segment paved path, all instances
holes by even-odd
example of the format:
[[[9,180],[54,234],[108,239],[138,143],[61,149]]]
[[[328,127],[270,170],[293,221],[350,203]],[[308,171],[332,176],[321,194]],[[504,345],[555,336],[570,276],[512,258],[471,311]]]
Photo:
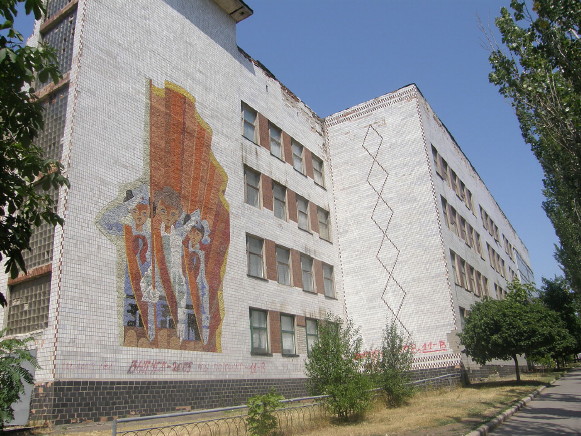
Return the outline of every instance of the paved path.
[[[577,368],[558,380],[551,386],[542,391],[540,395],[531,401],[522,409],[497,428],[491,435],[500,436],[537,436],[560,435],[581,435],[581,368]]]

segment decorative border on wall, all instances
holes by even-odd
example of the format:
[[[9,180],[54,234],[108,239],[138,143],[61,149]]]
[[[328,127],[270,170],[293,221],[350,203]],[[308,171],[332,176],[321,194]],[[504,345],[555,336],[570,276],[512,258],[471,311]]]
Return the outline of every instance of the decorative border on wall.
[[[370,218],[381,232],[382,236],[378,250],[376,254],[376,258],[386,272],[388,277],[383,289],[381,298],[396,320],[409,336],[410,332],[398,317],[407,294],[394,276],[394,272],[400,253],[399,249],[387,234],[394,212],[383,196],[384,190],[389,174],[378,158],[381,149],[383,145],[383,138],[373,126],[369,125],[365,134],[362,146],[373,161],[368,173],[366,180],[377,196],[377,200]],[[395,301],[395,305],[391,304],[388,299]]]
[[[350,121],[375,111],[380,108],[384,108],[401,102],[414,100],[419,92],[415,85],[411,85],[389,94],[377,98],[334,115],[329,116],[325,120],[325,124],[328,126],[333,126],[346,121]]]

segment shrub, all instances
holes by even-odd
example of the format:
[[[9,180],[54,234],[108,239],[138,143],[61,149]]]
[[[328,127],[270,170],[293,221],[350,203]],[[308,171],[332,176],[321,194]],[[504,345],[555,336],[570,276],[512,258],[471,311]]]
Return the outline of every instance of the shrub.
[[[274,388],[268,393],[251,397],[248,401],[248,416],[246,421],[247,423],[249,434],[252,436],[265,436],[273,434],[279,424],[274,413],[277,409],[281,407],[281,401],[284,397],[278,394]]]
[[[372,382],[364,370],[364,362],[360,358],[362,341],[358,331],[349,319],[344,325],[340,318],[328,315],[325,321],[319,323],[318,341],[310,351],[305,367],[308,380],[307,386],[312,395],[327,395],[326,404],[331,413],[335,415],[341,420],[347,421],[359,418],[369,407],[371,403],[371,392]]]
[[[39,367],[35,359],[27,348],[27,343],[33,340],[31,337],[23,340],[11,338],[7,339],[1,339],[4,335],[4,331],[0,331],[0,429],[8,422],[14,418],[14,412],[12,408],[12,404],[17,401],[22,393],[24,393],[24,383],[32,384],[34,380],[33,375],[26,369],[22,367],[23,362],[28,362],[38,369]]]
[[[386,326],[383,332],[382,343],[380,351],[373,365],[373,377],[377,387],[381,388],[385,394],[386,404],[390,407],[398,407],[406,403],[407,399],[411,397],[414,392],[414,388],[410,383],[410,372],[413,361],[413,354],[411,345],[399,332],[394,322]]]

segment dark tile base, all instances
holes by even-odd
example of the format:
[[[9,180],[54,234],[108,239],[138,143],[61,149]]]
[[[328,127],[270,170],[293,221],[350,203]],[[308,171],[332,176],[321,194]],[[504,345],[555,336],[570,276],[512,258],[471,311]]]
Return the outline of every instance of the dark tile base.
[[[130,416],[143,416],[199,409],[205,409],[244,404],[250,396],[267,392],[272,386],[286,398],[306,396],[305,379],[243,379],[237,380],[171,381],[58,381],[35,386],[31,403],[30,422],[36,425],[49,423],[55,425],[93,421],[95,422]]]
[[[206,409],[244,404],[250,396],[267,392],[272,386],[286,398],[307,396],[306,379],[229,379],[227,380],[171,381],[58,381],[35,386],[31,402],[30,423],[35,425],[44,424],[58,425],[72,423],[105,421],[128,416],[143,416],[199,409]],[[459,385],[470,380],[474,381],[492,374],[509,375],[514,374],[514,366],[485,366],[476,370],[465,370],[458,366],[412,370],[411,378],[419,388],[433,388]]]

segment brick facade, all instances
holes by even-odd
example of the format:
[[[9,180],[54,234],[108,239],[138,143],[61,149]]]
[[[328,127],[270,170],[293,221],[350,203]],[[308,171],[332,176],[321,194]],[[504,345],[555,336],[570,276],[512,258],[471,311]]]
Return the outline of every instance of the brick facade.
[[[513,272],[520,269],[495,236],[484,229],[478,206],[482,207],[526,265],[528,258],[526,248],[460,149],[414,84],[321,120],[258,62],[236,46],[236,22],[214,1],[172,2],[152,0],[137,11],[133,3],[78,0],[51,15],[50,23],[73,23],[65,60],[71,62],[66,85],[40,90],[47,102],[59,99],[56,140],[71,186],[58,192],[58,212],[67,220],[46,237],[53,254],[36,269],[47,277],[45,325],[33,332],[39,363],[30,416],[32,421],[60,423],[107,419],[111,417],[238,404],[274,385],[287,397],[304,394],[304,362],[306,358],[306,318],[318,320],[329,313],[352,318],[361,329],[366,348],[377,347],[385,322],[396,321],[414,343],[416,376],[425,378],[459,372],[460,364],[477,372],[478,366],[462,357],[456,333],[461,329],[460,312],[482,297],[455,276],[450,251],[488,278],[488,286],[506,288],[507,279],[491,266],[485,247],[487,242]],[[481,235],[484,255],[480,255],[445,224],[441,196]],[[435,148],[473,197],[474,210],[437,174],[431,147]],[[282,356],[280,314],[294,317],[296,354]],[[279,283],[276,245],[290,251],[290,283]],[[284,216],[275,216],[274,183],[287,189]],[[330,241],[320,232],[318,209],[329,213]],[[281,154],[268,134],[270,124],[281,130]],[[313,161],[322,162],[325,188],[316,182]],[[22,286],[35,281],[25,277],[9,283],[2,275],[0,285]],[[25,300],[13,298],[7,312],[18,306],[25,317]],[[303,277],[312,277],[313,292],[304,292]],[[301,269],[301,258],[313,260],[311,271]],[[259,181],[246,180],[244,167],[250,169]],[[0,308],[0,323],[5,326],[10,316]],[[293,144],[303,146],[302,156],[293,156]],[[177,42],[172,33],[175,28],[185,29]],[[325,283],[331,286],[335,295],[325,295]],[[104,22],[116,31],[104,31]]]

